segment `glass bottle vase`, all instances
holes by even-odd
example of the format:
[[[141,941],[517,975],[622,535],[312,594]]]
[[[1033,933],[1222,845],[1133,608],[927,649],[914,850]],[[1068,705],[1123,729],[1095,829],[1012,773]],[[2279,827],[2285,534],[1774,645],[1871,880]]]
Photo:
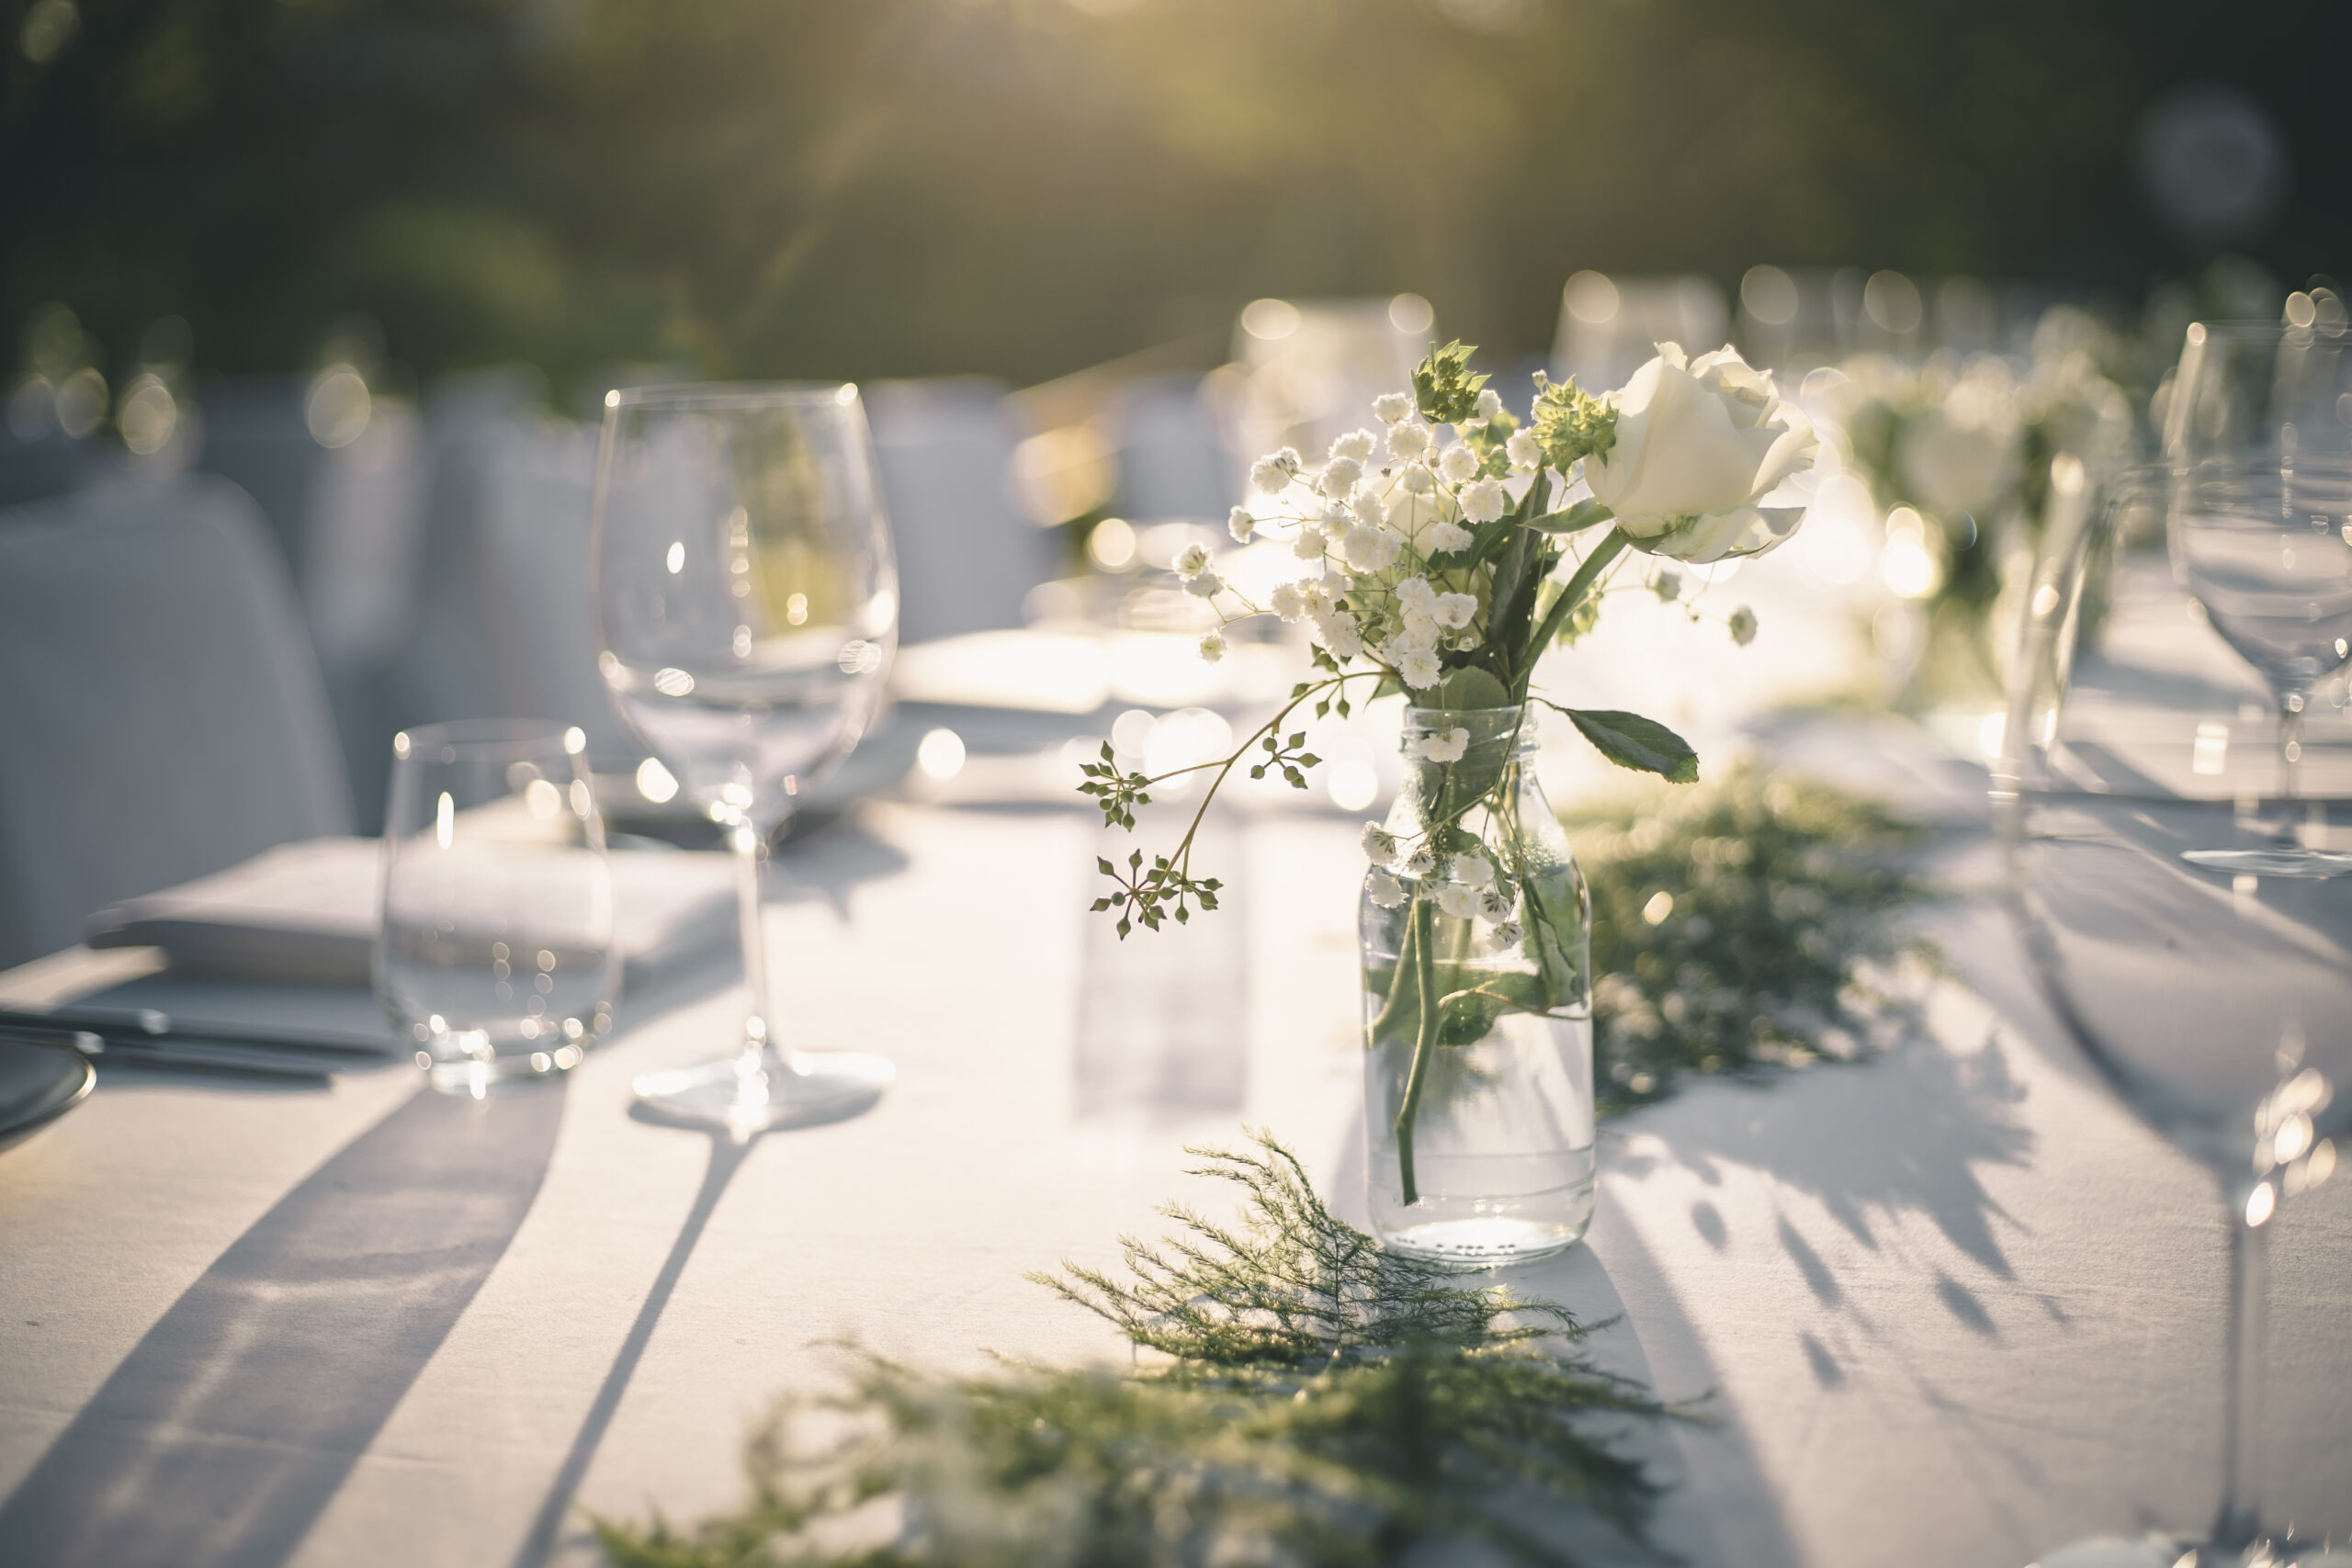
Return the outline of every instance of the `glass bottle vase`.
[[[1359,908],[1365,1023],[1364,1092],[1369,1207],[1376,1235],[1390,1249],[1473,1268],[1501,1267],[1566,1248],[1585,1234],[1594,1203],[1594,1109],[1589,964],[1591,904],[1585,881],[1532,769],[1536,724],[1528,709],[1408,709],[1403,739],[1408,773],[1376,848]]]

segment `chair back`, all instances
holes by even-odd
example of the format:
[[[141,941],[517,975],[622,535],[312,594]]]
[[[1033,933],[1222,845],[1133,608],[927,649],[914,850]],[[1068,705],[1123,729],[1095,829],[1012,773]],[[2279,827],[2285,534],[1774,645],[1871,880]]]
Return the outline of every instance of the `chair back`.
[[[86,918],[109,903],[219,871],[283,841],[352,831],[351,791],[317,664],[282,557],[251,500],[226,481],[198,476],[159,485],[109,484],[0,515],[0,968],[79,942]]]

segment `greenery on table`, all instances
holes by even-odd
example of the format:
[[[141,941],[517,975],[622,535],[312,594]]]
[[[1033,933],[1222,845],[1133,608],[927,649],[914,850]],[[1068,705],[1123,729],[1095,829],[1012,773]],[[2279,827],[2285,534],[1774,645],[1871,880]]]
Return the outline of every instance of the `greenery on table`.
[[[1467,1285],[1441,1265],[1383,1252],[1370,1237],[1329,1214],[1289,1151],[1261,1133],[1241,1152],[1195,1150],[1210,1162],[1194,1173],[1236,1183],[1247,1194],[1238,1227],[1223,1226],[1180,1204],[1160,1211],[1182,1228],[1158,1246],[1125,1242],[1130,1283],[1074,1265],[1038,1282],[1116,1325],[1147,1359],[1136,1371],[1008,1369],[997,1375],[942,1378],[865,1356],[839,1396],[786,1403],[748,1449],[752,1502],[692,1531],[599,1522],[598,1535],[617,1568],[883,1568],[887,1565],[1377,1564],[1419,1541],[1480,1540],[1516,1562],[1570,1563],[1578,1560],[1510,1502],[1541,1499],[1574,1504],[1638,1539],[1657,1486],[1594,1419],[1672,1416],[1631,1382],[1598,1370],[1574,1348],[1588,1330],[1563,1310]],[[886,1497],[902,1509],[887,1544],[842,1544],[824,1529]],[[803,1445],[831,1417],[835,1435]]]
[[[1521,1562],[1573,1562],[1567,1550],[1531,1527],[1534,1503],[1567,1504],[1638,1540],[1657,1489],[1621,1443],[1626,1423],[1685,1416],[1592,1365],[1576,1348],[1589,1329],[1562,1309],[1472,1287],[1440,1265],[1387,1252],[1323,1207],[1294,1156],[1262,1133],[1240,1153],[1209,1153],[1202,1173],[1242,1190],[1241,1220],[1228,1227],[1181,1205],[1161,1210],[1181,1229],[1159,1245],[1125,1242],[1125,1279],[1072,1264],[1037,1282],[1113,1323],[1138,1350],[1134,1371],[1007,1366],[989,1375],[948,1378],[861,1355],[839,1393],[786,1401],[748,1447],[749,1503],[694,1529],[599,1521],[598,1535],[616,1568],[927,1568],[934,1565],[1255,1563],[1372,1564],[1396,1561],[1416,1540],[1478,1539]],[[1598,1068],[1604,1113],[1657,1101],[1685,1074],[1744,1073],[1860,1055],[1901,1009],[1871,975],[1932,953],[1889,917],[1930,889],[1899,860],[1922,836],[1879,807],[1828,786],[1739,766],[1716,784],[1650,794],[1569,821],[1594,898]]]
[[[1902,1003],[1879,981],[1905,961],[1933,962],[1932,946],[1890,918],[1931,890],[1901,859],[1924,835],[1875,803],[1830,786],[1739,764],[1720,784],[1697,791],[1656,790],[1567,823],[1593,897],[1597,1089],[1603,1115],[1665,1098],[1683,1073],[1737,1073],[1857,1056],[1900,1017]]]

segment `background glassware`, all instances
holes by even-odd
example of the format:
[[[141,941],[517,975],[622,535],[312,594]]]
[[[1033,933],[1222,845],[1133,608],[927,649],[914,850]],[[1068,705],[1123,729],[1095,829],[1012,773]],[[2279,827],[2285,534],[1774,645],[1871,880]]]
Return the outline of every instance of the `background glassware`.
[[[413,1033],[435,1087],[481,1096],[497,1080],[568,1071],[608,1027],[619,974],[604,827],[590,786],[582,732],[529,721],[492,720],[415,728],[396,736],[383,844],[383,908],[374,966],[378,992],[400,1026]]]
[[[737,1052],[726,1059],[638,1080],[639,1100],[670,1119],[749,1136],[753,1131],[842,1115],[867,1104],[895,1076],[886,1059],[864,1053],[800,1051],[780,1043],[763,934],[760,877],[770,838],[801,798],[853,750],[876,715],[897,636],[897,576],[865,414],[855,387],[694,385],[617,390],[607,395],[596,478],[594,571],[602,671],[621,711],[692,801],[726,829],[737,861],[748,1010]]]
[[[2352,664],[2352,333],[2338,308],[2305,325],[2197,324],[2190,326],[2165,412],[2165,451],[2170,468],[2170,536],[2175,570],[2222,638],[2268,682],[2278,717],[2278,806],[2267,843],[2191,852],[2217,868],[2269,875],[2332,876],[2352,873],[2352,855],[2298,842],[2297,779],[2305,718],[2321,685]]]
[[[2054,464],[2052,512],[2030,592],[1994,806],[2021,933],[2052,1007],[2109,1083],[2154,1128],[2211,1166],[2222,1189],[2233,1276],[2220,1503],[2196,1562],[2224,1562],[2263,1534],[2255,1478],[2262,1372],[2265,1227],[2280,1201],[2329,1175],[2352,1108],[2352,879],[2234,871],[2214,852],[2263,847],[2261,789],[2277,781],[2263,688],[2176,581],[2165,552],[2164,502],[2176,471],[2142,475],[2098,507],[2079,465]],[[2352,847],[2352,735],[2341,677],[2315,684],[2302,739],[2301,829],[2324,852]]]

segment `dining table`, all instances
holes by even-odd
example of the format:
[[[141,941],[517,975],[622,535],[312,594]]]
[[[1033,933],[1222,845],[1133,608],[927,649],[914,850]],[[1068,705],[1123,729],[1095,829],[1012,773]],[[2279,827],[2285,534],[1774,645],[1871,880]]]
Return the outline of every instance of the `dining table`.
[[[631,986],[608,1039],[567,1074],[476,1098],[437,1092],[404,1060],[303,1083],[100,1064],[91,1097],[0,1156],[0,1564],[531,1567],[599,1562],[594,1521],[696,1520],[743,1497],[742,1445],[780,1397],[838,1388],[864,1353],[953,1374],[1018,1362],[1128,1364],[1122,1337],[1026,1277],[1069,1262],[1117,1271],[1121,1236],[1162,1234],[1164,1202],[1227,1203],[1193,1153],[1265,1129],[1300,1155],[1335,1213],[1365,1223],[1357,918],[1362,812],[1237,807],[1210,815],[1196,854],[1230,889],[1216,915],[1124,939],[1095,911],[1096,858],[1127,843],[1080,800],[915,780],[786,843],[770,882],[767,940],[788,1040],[886,1055],[899,1077],[862,1115],[737,1141],[637,1114],[632,1080],[727,1050],[744,1002],[724,941]],[[1932,829],[1921,863],[1938,892],[1900,918],[1941,956],[1909,977],[1907,1024],[1858,1061],[1683,1081],[1670,1097],[1600,1123],[1597,1213],[1579,1246],[1486,1278],[1595,1325],[1584,1349],[1698,1419],[1630,1425],[1618,1436],[1661,1486],[1646,1547],[1623,1546],[1623,1560],[1728,1568],[2023,1565],[2075,1539],[2203,1526],[2217,1498],[2225,1319],[2224,1223],[2212,1174],[2143,1125],[2104,1087],[2041,998],[2001,903],[1979,768],[1895,720],[1845,717],[1751,734],[1770,766],[1840,772]],[[2272,1221],[2268,1377],[2258,1441],[2267,1514],[2303,1541],[2352,1539],[2352,1179],[2299,1194]],[[288,1029],[382,1030],[367,990],[176,977],[150,949],[81,947],[0,974],[0,1006],[39,1010],[103,1000]]]

